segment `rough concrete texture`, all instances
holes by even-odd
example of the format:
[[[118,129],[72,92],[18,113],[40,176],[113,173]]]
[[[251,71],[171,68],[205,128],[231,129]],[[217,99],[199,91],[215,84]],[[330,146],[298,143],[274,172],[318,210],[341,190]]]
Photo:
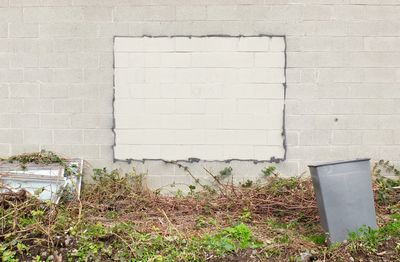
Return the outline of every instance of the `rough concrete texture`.
[[[115,74],[114,78],[115,92],[114,110],[115,124],[115,141],[114,154],[116,159],[147,159],[186,160],[190,158],[197,158],[205,160],[248,159],[263,160],[284,159],[284,146],[283,119],[285,83],[285,44],[284,37],[255,36],[249,37],[231,37],[209,36],[207,37],[116,37],[114,48]]]
[[[285,175],[297,175],[307,170],[306,165],[311,162],[362,157],[400,161],[400,108],[398,104],[400,97],[400,2],[392,0],[203,0],[33,0],[0,0],[0,154],[4,156],[43,149],[53,150],[66,155],[85,158],[94,167],[120,167],[129,171],[134,165],[138,171],[149,171],[148,181],[156,186],[175,181],[179,183],[191,183],[190,179],[181,168],[159,161],[113,163],[113,36],[202,35],[219,34],[234,35],[286,35],[287,68],[286,73],[286,125],[287,151],[286,160],[276,165]],[[216,172],[228,165],[232,166],[235,179],[260,177],[260,171],[266,164],[234,161],[228,164],[217,162],[188,164],[196,176],[207,177],[202,164]]]

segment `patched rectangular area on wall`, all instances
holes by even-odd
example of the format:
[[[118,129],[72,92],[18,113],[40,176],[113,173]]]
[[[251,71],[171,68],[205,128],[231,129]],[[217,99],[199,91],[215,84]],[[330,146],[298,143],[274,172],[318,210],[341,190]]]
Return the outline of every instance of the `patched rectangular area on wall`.
[[[234,159],[269,160],[283,159],[285,154],[284,137],[285,61],[285,40],[283,36],[193,36],[145,37],[114,37],[114,78],[115,98],[114,102],[115,132],[114,157],[119,160],[138,159],[186,160],[190,158],[196,158],[204,160],[223,160]]]

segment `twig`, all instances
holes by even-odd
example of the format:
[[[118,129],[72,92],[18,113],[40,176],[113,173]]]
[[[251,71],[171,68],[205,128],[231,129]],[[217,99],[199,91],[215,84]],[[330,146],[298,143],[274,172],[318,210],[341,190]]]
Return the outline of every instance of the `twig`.
[[[222,183],[218,178],[219,177],[217,177],[210,172],[207,168],[203,167],[203,168],[217,183],[226,191],[227,191],[226,187]],[[222,195],[223,194],[225,196],[226,196],[225,192],[219,187],[218,187]]]
[[[170,220],[168,216],[167,215],[164,210],[160,209],[158,209],[164,216],[169,224],[178,234],[182,239],[183,237],[183,236],[180,232],[173,224]]]

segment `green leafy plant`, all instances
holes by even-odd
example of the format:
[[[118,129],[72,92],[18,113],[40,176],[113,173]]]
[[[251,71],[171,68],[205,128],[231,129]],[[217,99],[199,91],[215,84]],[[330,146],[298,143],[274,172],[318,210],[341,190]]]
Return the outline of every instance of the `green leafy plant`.
[[[380,245],[381,245],[386,241],[393,237],[400,237],[400,214],[398,213],[391,216],[391,220],[385,225],[377,229],[372,229],[374,228],[364,226],[360,228],[357,232],[349,232],[349,245],[350,249],[354,251],[363,250],[373,253],[377,253]]]
[[[248,179],[242,184],[240,185],[245,188],[249,188],[252,187],[253,183],[253,181],[249,179]]]
[[[219,172],[220,176],[223,177],[227,177],[232,175],[232,171],[233,171],[232,167],[227,167],[225,168]]]
[[[258,248],[262,247],[262,243],[258,241],[254,238],[250,229],[245,225],[245,224],[241,223],[233,227],[225,228],[221,233],[214,234],[216,235],[206,236],[204,240],[209,250],[213,250],[217,255],[220,255],[227,252],[233,252],[239,249],[253,248]]]
[[[245,208],[244,208],[241,215],[239,219],[240,219],[241,222],[246,223],[251,222],[252,218],[252,214],[250,210],[251,209]]]
[[[304,251],[312,253],[313,259],[332,261],[347,261],[350,256],[356,261],[367,258],[374,260],[397,261],[400,254],[400,219],[398,195],[395,182],[388,180],[381,174],[383,180],[374,180],[375,194],[379,195],[379,189],[386,193],[384,201],[378,201],[376,207],[380,229],[365,228],[351,235],[348,242],[332,247],[325,247],[325,239],[317,219],[317,213],[311,181],[298,177],[284,178],[271,173],[265,180],[250,183],[251,187],[245,188],[223,180],[220,173],[214,184],[204,185],[194,176],[195,186],[189,186],[190,194],[170,195],[162,195],[147,189],[143,183],[144,175],[133,172],[126,174],[116,171],[109,172],[105,169],[97,169],[94,175],[95,183],[84,186],[81,198],[62,201],[57,205],[40,201],[36,198],[22,192],[8,192],[0,196],[0,261],[57,261],[56,256],[62,255],[63,261],[220,261],[228,260],[243,261],[251,260],[268,261],[297,261],[303,258]],[[31,161],[59,161],[45,155],[31,155],[12,159],[20,159],[33,157]],[[277,173],[275,169],[267,171]]]
[[[312,241],[314,243],[318,245],[322,245],[326,243],[326,235],[324,234],[316,234],[308,236],[308,239]]]
[[[392,164],[388,161],[381,160],[376,162],[373,168],[373,174],[375,178],[375,183],[377,186],[377,201],[381,203],[387,203],[391,200],[393,200],[393,195],[397,195],[395,191],[395,187],[400,187],[400,178],[393,179],[383,175],[382,172],[383,171],[387,174],[394,174],[394,176],[400,176],[400,170],[398,169]],[[394,199],[396,202],[400,200],[400,196]]]
[[[276,167],[274,166],[268,166],[263,169],[261,171],[265,177],[269,177],[269,176],[273,175],[277,176],[279,174],[276,171]]]

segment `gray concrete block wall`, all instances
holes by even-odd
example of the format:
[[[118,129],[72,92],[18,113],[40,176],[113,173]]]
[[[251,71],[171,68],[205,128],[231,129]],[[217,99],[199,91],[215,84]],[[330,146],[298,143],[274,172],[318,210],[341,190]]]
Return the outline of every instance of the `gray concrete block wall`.
[[[400,161],[400,112],[398,104],[400,97],[400,2],[393,0],[198,0],[0,0],[0,152],[2,156],[43,149],[53,150],[69,156],[84,157],[94,167],[121,167],[129,171],[134,165],[138,171],[148,171],[150,183],[161,185],[175,180],[186,184],[191,182],[183,170],[173,165],[157,161],[126,163],[113,163],[113,106],[113,37],[117,35],[131,36],[152,35],[202,35],[211,34],[254,35],[258,34],[285,35],[287,42],[287,71],[286,116],[287,160],[277,165],[288,176],[302,173],[310,162],[361,157],[383,158],[394,161]],[[188,164],[198,176],[206,176],[201,166],[205,165],[215,172],[230,164],[238,181],[243,177],[258,177],[266,164],[236,161],[229,164],[219,163]]]

